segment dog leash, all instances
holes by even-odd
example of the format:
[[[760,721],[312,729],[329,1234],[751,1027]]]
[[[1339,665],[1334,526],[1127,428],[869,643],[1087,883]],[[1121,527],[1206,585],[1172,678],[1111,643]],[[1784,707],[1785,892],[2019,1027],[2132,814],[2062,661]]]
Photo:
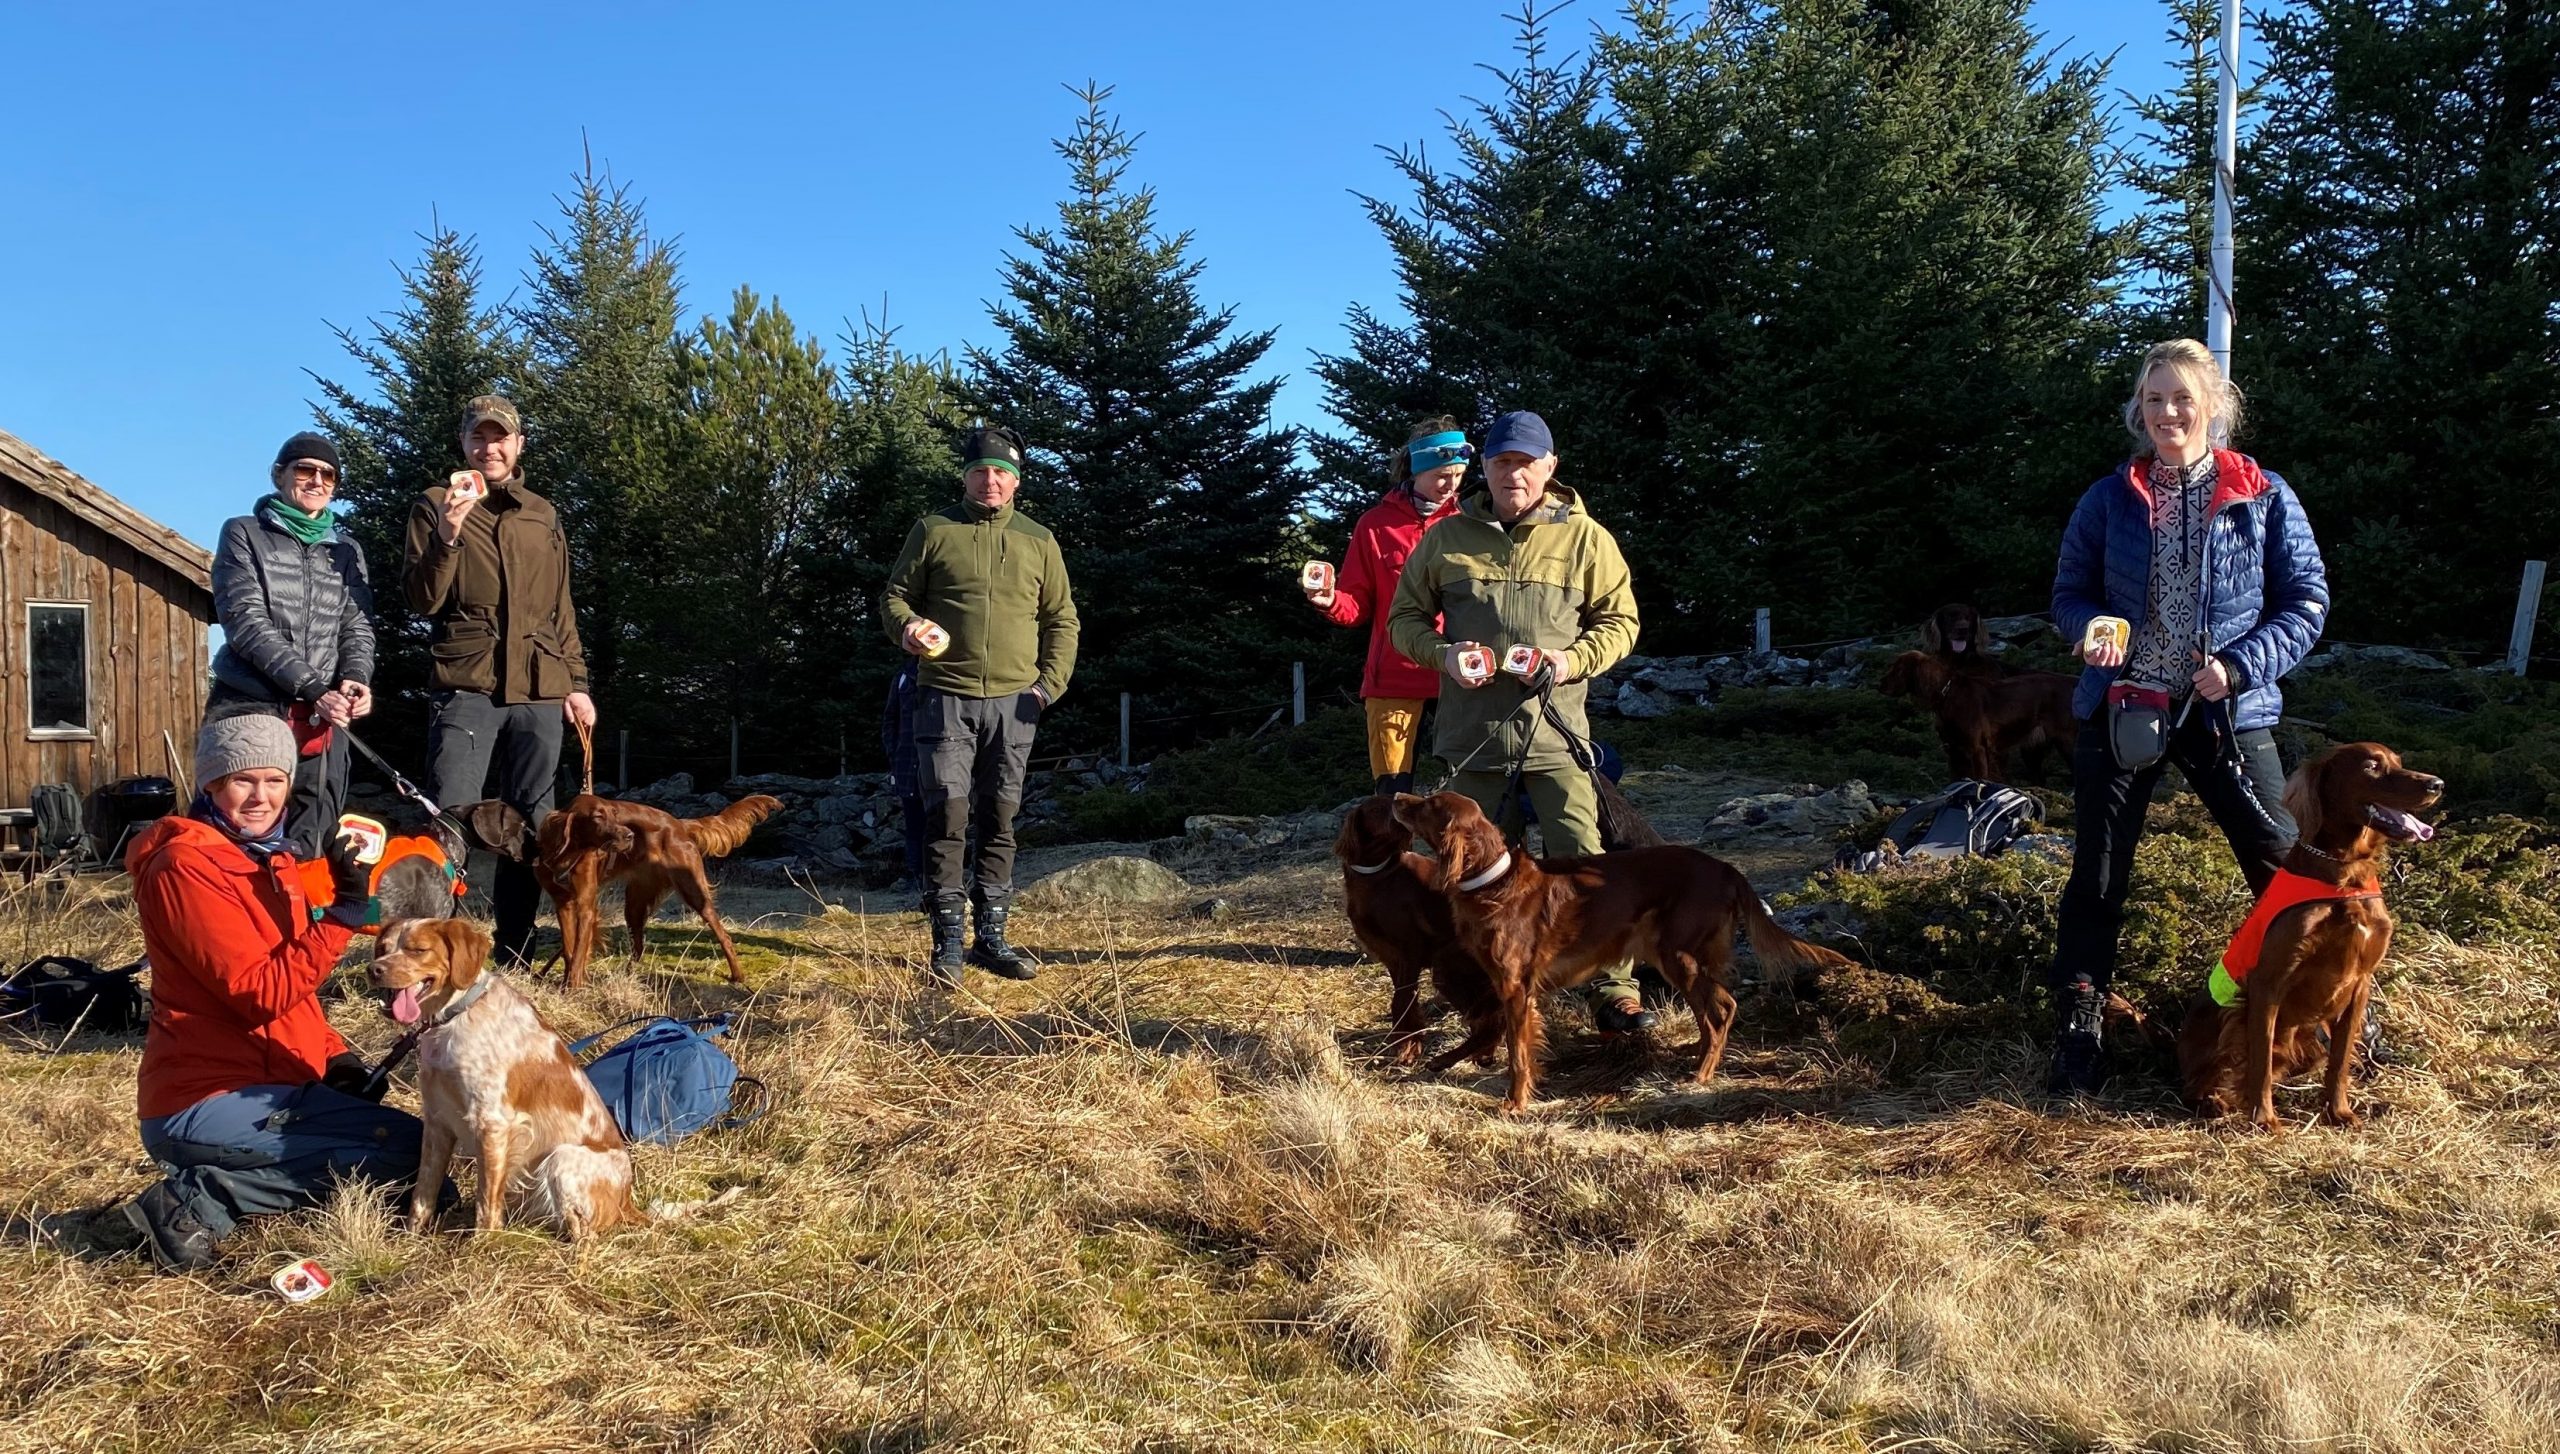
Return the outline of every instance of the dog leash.
[[[582,793],[591,797],[594,793],[594,767],[593,728],[588,722],[581,720],[574,723],[581,750],[583,770]]]
[[[335,728],[369,761],[388,776],[396,793],[418,805],[431,819],[443,824],[466,844],[470,841],[463,827],[395,767],[350,730],[343,726]]]

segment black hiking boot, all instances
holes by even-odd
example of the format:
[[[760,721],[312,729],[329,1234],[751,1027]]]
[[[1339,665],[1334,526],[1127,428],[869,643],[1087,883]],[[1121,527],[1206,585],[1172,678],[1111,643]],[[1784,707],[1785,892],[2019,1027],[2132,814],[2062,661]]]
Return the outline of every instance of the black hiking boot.
[[[968,962],[1002,978],[1018,982],[1036,979],[1037,971],[1006,941],[1007,902],[1004,897],[988,896],[977,905],[975,940],[967,956]]]
[[[114,1203],[101,1206],[12,1218],[0,1226],[0,1238],[12,1242],[24,1242],[82,1260],[101,1260],[143,1252],[147,1241],[145,1232],[127,1212],[125,1203]]]
[[[2106,998],[2086,974],[2077,976],[2058,996],[2060,1020],[2047,1090],[2052,1095],[2096,1095],[2103,1078],[2103,1026]]]
[[[924,905],[931,927],[933,948],[929,971],[930,980],[943,989],[958,989],[965,968],[965,895],[958,892],[940,892],[929,896]]]
[[[214,1234],[197,1219],[164,1183],[156,1183],[120,1209],[162,1271],[181,1272],[196,1270],[214,1261],[218,1253]]]
[[[1399,794],[1410,794],[1413,790],[1414,774],[1408,772],[1377,776],[1375,780],[1374,795],[1391,798]]]
[[[1647,1007],[1641,998],[1628,997],[1591,1001],[1590,1010],[1595,1027],[1604,1034],[1615,1035],[1649,1031],[1657,1024],[1659,1018],[1655,1011]]]

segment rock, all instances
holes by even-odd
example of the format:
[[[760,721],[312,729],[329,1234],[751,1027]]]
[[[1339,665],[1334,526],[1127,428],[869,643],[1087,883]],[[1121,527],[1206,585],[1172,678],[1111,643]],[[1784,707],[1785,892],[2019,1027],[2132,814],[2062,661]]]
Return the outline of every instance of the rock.
[[[2020,616],[1985,618],[1983,624],[1986,635],[1991,638],[1992,648],[1996,650],[2010,643],[2034,638],[2053,632],[2052,624],[2040,616],[2024,615]]]
[[[691,798],[695,793],[694,780],[689,773],[679,772],[658,781],[632,790],[624,800],[660,806],[669,800]]]
[[[820,824],[844,824],[863,818],[868,800],[861,796],[846,794],[818,799],[813,806],[813,816]]]
[[[2008,845],[2007,852],[2042,857],[2059,864],[2068,865],[2073,860],[2074,840],[2062,835],[2045,833],[2023,835]]]
[[[2449,664],[2439,658],[2407,648],[2387,645],[2357,646],[2340,644],[2328,646],[2300,665],[2299,670],[2317,670],[2333,665],[2349,663],[2363,663],[2434,672],[2451,670]]]
[[[1777,831],[1800,834],[1820,833],[1861,822],[1881,810],[1863,781],[1853,779],[1825,792],[1809,786],[1793,792],[1760,794],[1734,799],[1721,806],[1705,825],[1709,832]]]
[[[1234,815],[1202,814],[1185,818],[1184,837],[1190,847],[1229,849],[1278,846],[1288,841],[1291,833],[1286,825],[1272,818]]]
[[[830,787],[826,781],[785,774],[769,773],[747,775],[731,779],[721,785],[721,790],[733,798],[756,794],[764,794],[779,797],[811,797],[823,794]]]
[[[1634,681],[1620,684],[1612,704],[1618,716],[1638,720],[1647,720],[1664,716],[1676,709],[1680,704],[1657,692],[1650,691]]]
[[[1182,893],[1190,886],[1177,874],[1150,859],[1133,856],[1112,856],[1089,860],[1044,877],[1022,891],[1017,901],[1028,908],[1045,909],[1156,902]]]
[[[1191,917],[1216,922],[1224,922],[1234,917],[1234,910],[1230,901],[1223,897],[1213,897],[1192,906]]]

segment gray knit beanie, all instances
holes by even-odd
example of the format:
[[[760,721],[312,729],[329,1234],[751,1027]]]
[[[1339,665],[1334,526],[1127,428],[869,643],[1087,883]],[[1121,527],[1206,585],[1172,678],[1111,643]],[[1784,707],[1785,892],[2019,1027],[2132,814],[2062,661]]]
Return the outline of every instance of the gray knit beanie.
[[[246,713],[204,723],[195,748],[195,769],[199,787],[207,786],[221,777],[252,768],[275,768],[291,775],[298,761],[298,748],[291,729],[282,717],[260,713]]]

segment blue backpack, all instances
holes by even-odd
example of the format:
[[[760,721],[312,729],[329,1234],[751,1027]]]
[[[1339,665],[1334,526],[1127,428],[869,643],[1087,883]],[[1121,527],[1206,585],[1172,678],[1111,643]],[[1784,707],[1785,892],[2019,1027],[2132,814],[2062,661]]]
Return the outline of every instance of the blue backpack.
[[[582,1055],[613,1032],[635,1023],[643,1026],[583,1067],[628,1141],[671,1143],[702,1129],[739,1127],[760,1118],[769,1108],[769,1093],[761,1081],[742,1076],[737,1065],[715,1041],[730,1030],[732,1017],[725,1013],[685,1020],[659,1016],[636,1017],[569,1044],[573,1056]],[[740,1086],[753,1088],[745,1109],[740,1109]]]

